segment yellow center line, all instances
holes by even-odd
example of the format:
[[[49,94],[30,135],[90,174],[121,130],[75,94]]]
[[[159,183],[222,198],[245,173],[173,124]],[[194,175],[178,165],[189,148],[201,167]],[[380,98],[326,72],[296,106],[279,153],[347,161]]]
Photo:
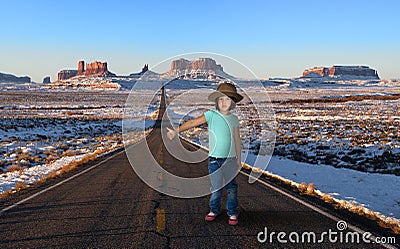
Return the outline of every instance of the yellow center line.
[[[161,208],[157,208],[156,211],[156,230],[157,232],[161,232],[165,230],[165,210]]]

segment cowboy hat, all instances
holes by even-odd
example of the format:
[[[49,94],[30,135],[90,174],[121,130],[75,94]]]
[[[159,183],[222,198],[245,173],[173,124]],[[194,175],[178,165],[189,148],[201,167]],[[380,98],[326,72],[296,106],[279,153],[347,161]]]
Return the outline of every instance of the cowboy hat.
[[[236,103],[242,100],[243,98],[243,96],[237,93],[237,89],[236,88],[233,84],[229,83],[223,83],[219,84],[216,91],[212,93],[208,96],[208,100],[215,102],[218,98],[223,96],[227,96],[233,100]]]

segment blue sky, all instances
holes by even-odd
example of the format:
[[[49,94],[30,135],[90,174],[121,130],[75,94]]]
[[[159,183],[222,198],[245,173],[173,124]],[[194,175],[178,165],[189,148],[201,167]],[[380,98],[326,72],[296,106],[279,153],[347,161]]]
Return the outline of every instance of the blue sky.
[[[48,74],[54,80],[59,70],[76,68],[78,60],[93,61],[107,61],[110,71],[123,75],[139,71],[145,62],[151,67],[163,60],[180,54],[194,52],[209,52],[221,54],[234,58],[248,67],[260,78],[271,77],[292,77],[299,76],[305,68],[316,66],[347,65],[367,65],[378,70],[381,78],[400,78],[400,31],[400,1],[394,0],[368,2],[364,1],[298,1],[294,0],[270,1],[91,1],[44,1],[0,0],[1,11],[0,18],[0,72],[31,76],[34,81],[40,81]]]

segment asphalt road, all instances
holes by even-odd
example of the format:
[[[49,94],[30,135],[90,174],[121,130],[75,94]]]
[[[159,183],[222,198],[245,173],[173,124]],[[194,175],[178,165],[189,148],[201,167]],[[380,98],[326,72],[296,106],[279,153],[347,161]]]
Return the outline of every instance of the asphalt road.
[[[157,192],[144,183],[134,171],[124,151],[120,151],[103,162],[98,162],[89,170],[50,189],[54,185],[50,184],[37,190],[28,190],[23,196],[28,198],[40,190],[43,192],[5,211],[3,210],[14,202],[12,198],[1,204],[0,223],[0,248],[379,248],[378,243],[364,243],[362,235],[358,235],[360,242],[356,243],[347,233],[353,232],[350,227],[341,231],[337,229],[337,221],[323,213],[317,211],[284,194],[290,192],[284,189],[280,193],[260,182],[249,184],[247,175],[238,174],[240,218],[238,226],[230,226],[225,212],[212,222],[205,222],[204,217],[208,210],[208,196],[196,198],[176,198]],[[199,176],[207,174],[207,161],[191,165],[175,159],[166,150],[160,138],[160,129],[157,125],[153,132],[147,137],[148,145],[157,162],[161,162],[162,166],[169,171],[184,176]],[[147,165],[148,161],[142,159],[140,152],[135,163]],[[185,147],[190,150],[196,149],[191,145],[182,140]],[[357,225],[355,220],[346,220],[349,225]],[[336,216],[335,212],[321,208],[330,214]],[[294,243],[289,240],[300,240]],[[346,243],[346,235],[350,243]],[[20,195],[19,200],[24,200]]]

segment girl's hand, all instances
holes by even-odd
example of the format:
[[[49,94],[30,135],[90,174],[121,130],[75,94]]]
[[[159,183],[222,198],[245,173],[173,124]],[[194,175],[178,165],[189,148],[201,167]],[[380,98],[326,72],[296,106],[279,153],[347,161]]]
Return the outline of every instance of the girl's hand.
[[[178,133],[174,130],[167,127],[166,130],[167,128],[167,136],[171,141],[177,134]]]

